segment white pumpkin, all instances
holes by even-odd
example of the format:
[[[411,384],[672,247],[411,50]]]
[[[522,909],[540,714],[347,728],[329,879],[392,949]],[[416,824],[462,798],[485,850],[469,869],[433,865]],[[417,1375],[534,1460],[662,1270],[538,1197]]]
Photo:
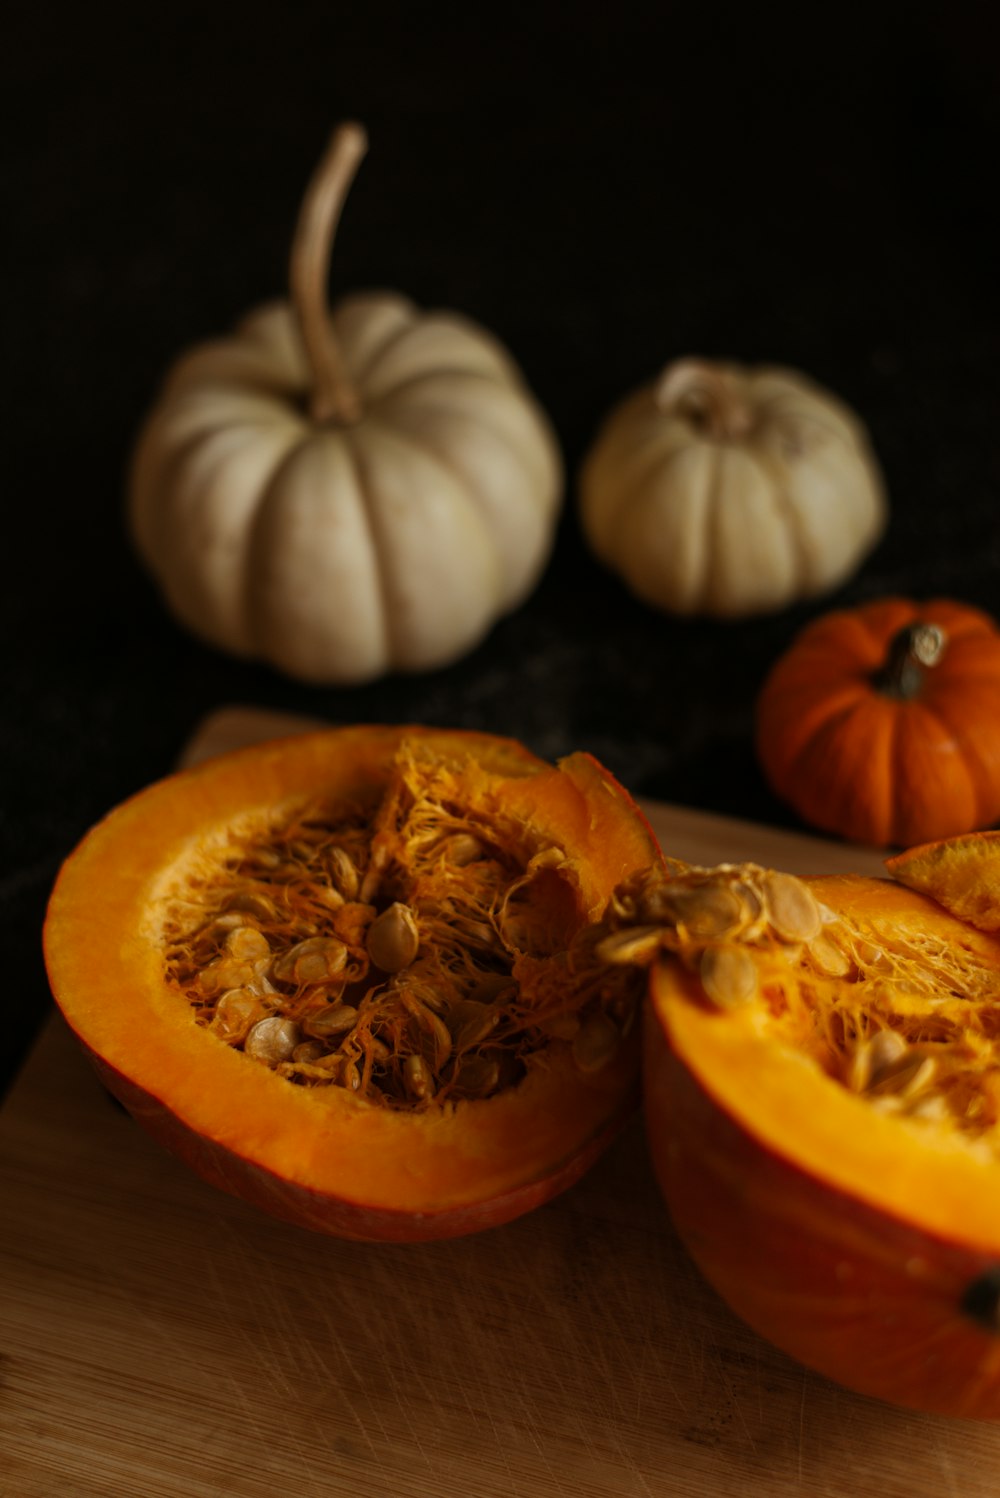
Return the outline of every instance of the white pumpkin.
[[[796,371],[770,367],[751,368],[691,359],[676,362],[655,382],[631,394],[610,414],[585,458],[580,477],[581,521],[591,549],[645,602],[674,614],[736,617],[776,610],[796,600],[827,592],[848,577],[880,537],[888,515],[883,483],[865,428],[846,405]]]
[[[328,313],[325,291],[335,221],[366,144],[359,126],[341,126],[306,196],[291,258],[292,301],[259,308],[228,338],[191,350],[174,367],[136,443],[128,509],[135,543],[179,620],[225,652],[266,660],[289,675],[317,684],[359,683],[391,670],[417,671],[449,663],[473,647],[500,616],[518,605],[535,585],[551,550],[562,493],[562,465],[554,434],[510,356],[483,328],[453,312],[421,313],[407,298],[391,292],[350,295]]]

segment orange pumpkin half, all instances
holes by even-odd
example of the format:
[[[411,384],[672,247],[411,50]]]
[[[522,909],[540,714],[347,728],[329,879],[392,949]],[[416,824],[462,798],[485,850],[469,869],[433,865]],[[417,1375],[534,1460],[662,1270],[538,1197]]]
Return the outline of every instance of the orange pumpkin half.
[[[612,975],[596,961],[591,935],[617,882],[657,858],[655,839],[640,813],[610,775],[584,753],[550,767],[515,742],[488,735],[409,728],[361,727],[309,734],[235,752],[164,780],[117,808],[84,839],[59,873],[45,924],[45,958],[55,999],[107,1085],[143,1127],[210,1182],[299,1225],[359,1239],[414,1240],[460,1234],[510,1220],[574,1182],[608,1142],[634,1103],[638,1068],[634,975]]]
[[[732,1308],[759,1332],[802,1362],[856,1391],[927,1411],[981,1418],[1000,1418],[1000,1026],[996,1010],[1000,939],[958,920],[932,899],[884,880],[845,876],[800,881],[746,865],[683,873],[660,898],[661,954],[653,966],[644,1033],[644,1103],[653,1160],[672,1218],[698,1266]]]

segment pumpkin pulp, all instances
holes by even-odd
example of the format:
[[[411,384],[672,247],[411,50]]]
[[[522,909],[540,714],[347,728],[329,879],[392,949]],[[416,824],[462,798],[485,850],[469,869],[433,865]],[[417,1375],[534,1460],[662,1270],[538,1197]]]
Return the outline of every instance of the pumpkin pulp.
[[[45,930],[47,959],[56,999],[111,1087],[147,1126],[211,1180],[295,1220],[354,1236],[433,1236],[506,1219],[574,1180],[629,1110],[636,1078],[635,984],[600,967],[588,937],[617,881],[656,857],[653,835],[623,791],[585,754],[552,768],[510,742],[485,735],[373,728],[310,735],[233,754],[162,782],[111,814],[68,860],[54,891]]]

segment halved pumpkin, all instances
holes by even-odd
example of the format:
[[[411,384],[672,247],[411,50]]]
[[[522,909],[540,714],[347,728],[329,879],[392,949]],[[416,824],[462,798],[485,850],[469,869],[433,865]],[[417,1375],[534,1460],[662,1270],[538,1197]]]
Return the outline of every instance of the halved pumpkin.
[[[885,880],[842,876],[801,881],[745,865],[683,871],[639,913],[640,931],[620,933],[605,947],[609,955],[652,957],[650,996],[644,1019],[644,1105],[654,1166],[673,1220],[698,1266],[732,1308],[760,1333],[799,1360],[851,1389],[924,1410],[981,1418],[1000,1417],[1000,939],[960,921],[931,899]]]
[[[627,795],[590,755],[574,754],[553,768],[506,738],[417,727],[359,727],[302,735],[231,753],[160,782],[122,805],[91,831],[62,867],[44,925],[46,960],[55,999],[104,1081],[143,1127],[210,1182],[299,1225],[353,1238],[411,1240],[461,1234],[505,1221],[540,1204],[576,1180],[607,1144],[635,1103],[638,1076],[637,973],[609,972],[594,956],[594,934],[614,886],[659,857],[652,831]]]

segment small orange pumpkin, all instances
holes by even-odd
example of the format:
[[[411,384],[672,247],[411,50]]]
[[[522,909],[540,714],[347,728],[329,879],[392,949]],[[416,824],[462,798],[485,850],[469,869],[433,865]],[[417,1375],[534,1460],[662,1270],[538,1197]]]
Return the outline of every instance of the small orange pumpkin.
[[[610,958],[651,961],[651,982],[643,1035],[644,1106],[653,1164],[673,1220],[696,1263],[732,1308],[761,1334],[810,1367],[856,1391],[922,1410],[980,1418],[1000,1418],[1000,1058],[994,1012],[1000,936],[969,926],[925,895],[882,879],[845,876],[799,880],[751,865],[724,865],[716,870],[679,870],[667,885],[645,890],[631,911],[638,928],[621,930],[603,948]]]
[[[656,842],[642,815],[609,774],[584,753],[550,767],[518,744],[495,736],[417,728],[361,727],[308,734],[225,755],[154,785],[112,812],[68,858],[53,890],[45,927],[45,954],[55,999],[104,1081],[144,1128],[209,1182],[302,1226],[358,1239],[415,1240],[460,1234],[509,1220],[577,1180],[614,1134],[638,1096],[637,982],[599,982],[590,934],[618,881],[657,858]]]
[[[1000,817],[1000,631],[989,616],[960,602],[939,599],[922,604],[892,597],[851,610],[832,612],[809,624],[772,669],[758,698],[756,732],[759,760],[771,786],[807,822],[848,839],[877,846],[907,846],[989,826]]]

